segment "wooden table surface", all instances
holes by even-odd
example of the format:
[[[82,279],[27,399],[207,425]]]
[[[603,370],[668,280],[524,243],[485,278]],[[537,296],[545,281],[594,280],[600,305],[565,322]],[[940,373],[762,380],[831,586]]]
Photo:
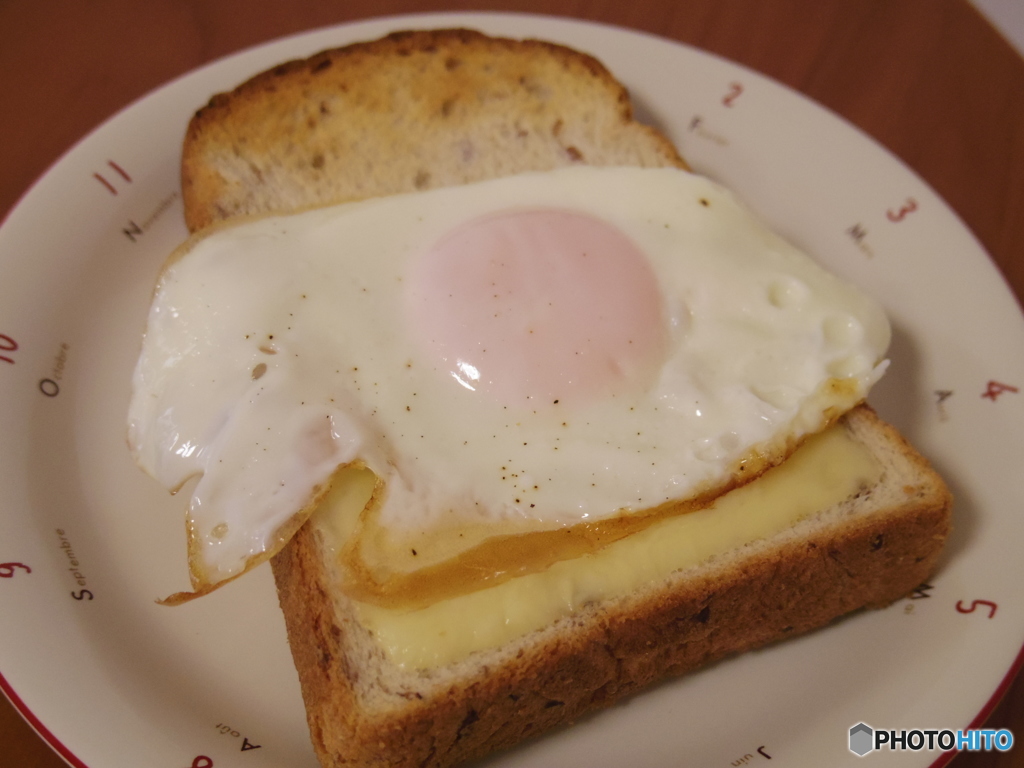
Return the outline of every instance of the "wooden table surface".
[[[1020,297],[1024,296],[1024,61],[965,0],[596,0],[526,0],[504,3],[449,3],[409,0],[330,2],[326,0],[90,0],[4,0],[0,10],[0,220],[34,181],[81,137],[131,101],[183,73],[226,54],[284,35],[365,17],[432,10],[503,10],[577,17],[644,30],[703,48],[754,68],[802,92],[853,122],[904,160],[942,195],[981,241]],[[0,766],[52,768],[64,764],[0,696]],[[988,721],[989,727],[1005,727],[1024,739],[1024,679],[1016,681]],[[1024,746],[1005,753],[964,754],[953,760],[953,768],[991,768],[1024,765]]]

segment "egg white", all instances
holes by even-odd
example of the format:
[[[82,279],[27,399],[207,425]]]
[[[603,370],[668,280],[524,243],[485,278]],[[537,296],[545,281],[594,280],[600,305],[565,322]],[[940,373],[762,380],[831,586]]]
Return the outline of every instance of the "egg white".
[[[189,507],[197,585],[215,584],[236,575],[284,544],[275,536],[326,486],[338,466],[360,461],[384,483],[379,523],[396,531],[517,520],[554,528],[645,509],[729,483],[738,463],[756,451],[782,450],[862,400],[881,373],[891,331],[879,306],[763,226],[732,194],[704,177],[674,169],[573,167],[254,220],[215,230],[187,244],[168,263],[158,282],[135,375],[129,418],[129,442],[139,465],[170,489],[198,476]],[[425,249],[466,220],[523,206],[556,208],[590,214],[619,229],[643,251],[658,281],[669,339],[667,355],[649,386],[569,408],[549,402],[511,406],[462,386],[418,340],[405,307],[409,268]]]

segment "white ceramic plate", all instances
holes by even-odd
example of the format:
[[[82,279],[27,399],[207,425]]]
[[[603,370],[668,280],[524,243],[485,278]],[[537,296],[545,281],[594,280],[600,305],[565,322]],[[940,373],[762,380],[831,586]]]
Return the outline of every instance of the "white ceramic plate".
[[[629,87],[642,116],[664,128],[694,166],[733,187],[785,234],[883,300],[895,328],[891,370],[872,402],[936,463],[957,495],[956,530],[939,573],[919,595],[881,611],[860,614],[802,638],[743,656],[664,686],[493,761],[501,766],[739,766],[770,760],[772,768],[856,764],[847,747],[847,730],[860,720],[879,728],[963,728],[975,720],[1013,667],[1024,637],[1020,501],[1024,496],[1024,321],[1012,296],[981,248],[942,201],[901,163],[834,115],[759,75],[693,49],[636,33],[572,21],[509,15],[444,15],[375,20],[297,36],[233,56],[180,79],[128,108],[80,143],[34,186],[0,229],[0,616],[0,683],[16,705],[71,764],[93,768],[147,765],[177,768],[316,766],[275,593],[267,566],[206,598],[172,610],[153,601],[187,585],[182,507],[133,466],[123,440],[129,384],[153,279],[166,254],[184,237],[177,172],[180,143],[188,118],[208,97],[279,61],[401,28],[463,24],[492,33],[545,37],[597,54]],[[942,756],[924,751],[916,755],[872,754],[873,764],[928,765]]]

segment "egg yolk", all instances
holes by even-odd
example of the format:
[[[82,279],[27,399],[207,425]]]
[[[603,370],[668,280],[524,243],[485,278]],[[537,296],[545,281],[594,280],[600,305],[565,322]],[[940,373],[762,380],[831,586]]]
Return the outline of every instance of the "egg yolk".
[[[467,389],[485,393],[503,404],[535,408],[557,403],[578,405],[648,387],[656,376],[668,343],[668,326],[656,277],[642,251],[616,227],[595,217],[567,210],[546,208],[506,211],[471,220],[447,234],[414,261],[407,297],[410,323],[438,369]]]

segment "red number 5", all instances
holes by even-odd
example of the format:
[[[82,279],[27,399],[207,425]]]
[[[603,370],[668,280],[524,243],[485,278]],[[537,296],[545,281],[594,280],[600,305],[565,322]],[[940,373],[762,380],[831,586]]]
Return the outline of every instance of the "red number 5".
[[[979,605],[988,607],[990,609],[988,618],[993,618],[997,609],[997,604],[993,602],[985,600],[975,600],[971,602],[970,606],[966,608],[962,606],[962,601],[957,601],[956,606],[956,610],[961,613],[973,613]]]

